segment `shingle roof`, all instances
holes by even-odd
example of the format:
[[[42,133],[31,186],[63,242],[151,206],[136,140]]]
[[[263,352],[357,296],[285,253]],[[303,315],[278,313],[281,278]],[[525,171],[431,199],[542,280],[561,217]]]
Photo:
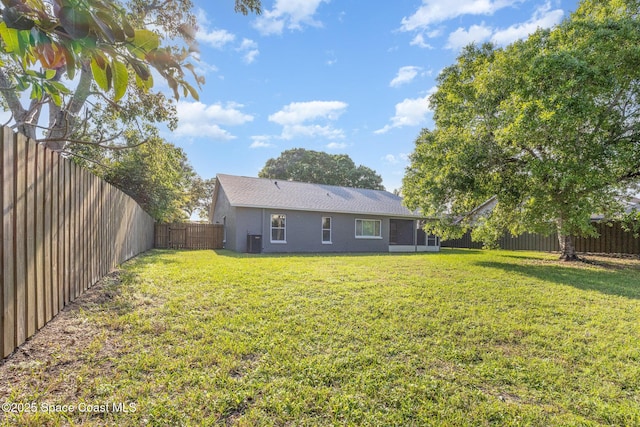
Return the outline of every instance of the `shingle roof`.
[[[386,191],[352,188],[272,179],[256,178],[218,174],[217,178],[219,184],[224,191],[231,205],[237,207],[246,207],[343,213],[356,213],[374,215],[409,217],[418,218],[418,215],[410,211],[403,205],[400,197]]]

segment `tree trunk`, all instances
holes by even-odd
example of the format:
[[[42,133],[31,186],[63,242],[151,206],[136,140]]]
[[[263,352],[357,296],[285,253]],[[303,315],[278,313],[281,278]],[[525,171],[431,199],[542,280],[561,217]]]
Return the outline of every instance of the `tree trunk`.
[[[571,235],[566,235],[559,231],[558,236],[561,254],[559,259],[566,261],[575,261],[580,260],[576,253],[574,244],[573,239]]]
[[[92,75],[90,67],[90,63],[85,61],[82,66],[79,82],[77,87],[66,108],[60,108],[51,103],[50,107],[49,130],[46,136],[45,146],[55,151],[63,151],[67,144],[66,140],[70,138],[75,130],[77,122],[77,115],[81,110],[90,94],[90,90],[92,79]]]

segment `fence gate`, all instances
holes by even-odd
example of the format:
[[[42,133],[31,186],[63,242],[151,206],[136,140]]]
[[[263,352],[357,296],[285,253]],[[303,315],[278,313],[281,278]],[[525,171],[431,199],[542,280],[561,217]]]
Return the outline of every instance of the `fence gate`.
[[[155,248],[176,249],[222,249],[223,245],[224,226],[220,224],[202,224],[180,223],[172,223],[168,224],[155,224]]]
[[[183,225],[179,226],[169,226],[169,241],[168,243],[169,247],[176,249],[184,249],[186,245],[186,226]]]

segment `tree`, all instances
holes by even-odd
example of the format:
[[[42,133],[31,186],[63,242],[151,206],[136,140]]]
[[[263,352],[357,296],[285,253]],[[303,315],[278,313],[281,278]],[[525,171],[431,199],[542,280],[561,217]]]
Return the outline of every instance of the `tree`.
[[[145,96],[154,85],[152,70],[165,80],[173,91],[174,98],[190,95],[197,99],[197,92],[187,80],[186,71],[191,71],[198,86],[204,81],[193,72],[195,67],[188,61],[197,49],[194,39],[195,18],[191,12],[191,0],[131,0],[124,7],[116,0],[3,0],[2,19],[0,23],[0,92],[4,104],[12,113],[13,128],[35,140],[43,107],[48,106],[49,116],[42,141],[51,149],[62,151],[73,133],[77,136],[85,117],[90,114],[85,108],[90,99],[101,99],[113,109],[126,112],[125,107],[140,103],[153,104],[157,120],[164,120],[171,117],[171,109],[163,95]],[[236,0],[236,10],[243,13],[260,12],[260,0]],[[112,140],[115,135],[110,135],[100,142],[104,145]],[[21,93],[28,93],[30,100],[24,104]],[[77,78],[77,85],[71,89],[70,82]]]
[[[603,2],[587,2],[569,19],[553,30],[540,30],[526,40],[517,42],[501,50],[490,45],[466,47],[453,66],[445,68],[438,78],[438,90],[430,99],[434,112],[435,129],[420,133],[402,185],[408,208],[421,208],[425,215],[440,218],[427,227],[447,237],[472,228],[475,240],[494,241],[506,230],[516,236],[526,231],[548,234],[557,230],[563,259],[577,259],[571,236],[587,236],[596,234],[590,219],[593,213],[602,213],[613,219],[624,211],[622,203],[626,190],[640,180],[640,67],[640,24],[628,8],[611,6],[622,1],[612,0],[606,8],[589,8]],[[479,213],[475,208],[493,199],[493,208]]]
[[[186,209],[186,210],[190,217],[192,214],[197,212],[200,219],[205,220],[209,220],[209,214],[216,182],[216,178],[204,179],[198,176],[192,182],[190,193],[190,199]]]
[[[299,148],[284,151],[278,158],[269,159],[258,175],[260,177],[332,185],[383,190],[382,179],[374,170],[361,165],[356,167],[355,163],[348,155],[340,154],[332,155],[327,153]]]
[[[188,219],[193,211],[193,187],[199,178],[189,163],[184,151],[150,132],[145,137],[145,142],[141,144],[139,132],[125,132],[129,148],[118,150],[105,150],[84,144],[77,145],[72,148],[74,161],[110,183],[131,197],[158,222],[180,222]]]

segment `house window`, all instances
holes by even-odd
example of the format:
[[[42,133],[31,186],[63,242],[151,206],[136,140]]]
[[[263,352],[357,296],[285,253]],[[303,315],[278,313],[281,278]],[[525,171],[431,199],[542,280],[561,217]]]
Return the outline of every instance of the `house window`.
[[[271,243],[286,243],[286,215],[282,214],[272,214],[271,217]]]
[[[381,231],[381,220],[357,219],[355,221],[355,238],[382,238]]]
[[[430,234],[430,235],[427,236],[427,246],[439,246],[439,237]]]
[[[331,244],[332,242],[331,229],[331,217],[322,217],[322,243],[325,244]]]

